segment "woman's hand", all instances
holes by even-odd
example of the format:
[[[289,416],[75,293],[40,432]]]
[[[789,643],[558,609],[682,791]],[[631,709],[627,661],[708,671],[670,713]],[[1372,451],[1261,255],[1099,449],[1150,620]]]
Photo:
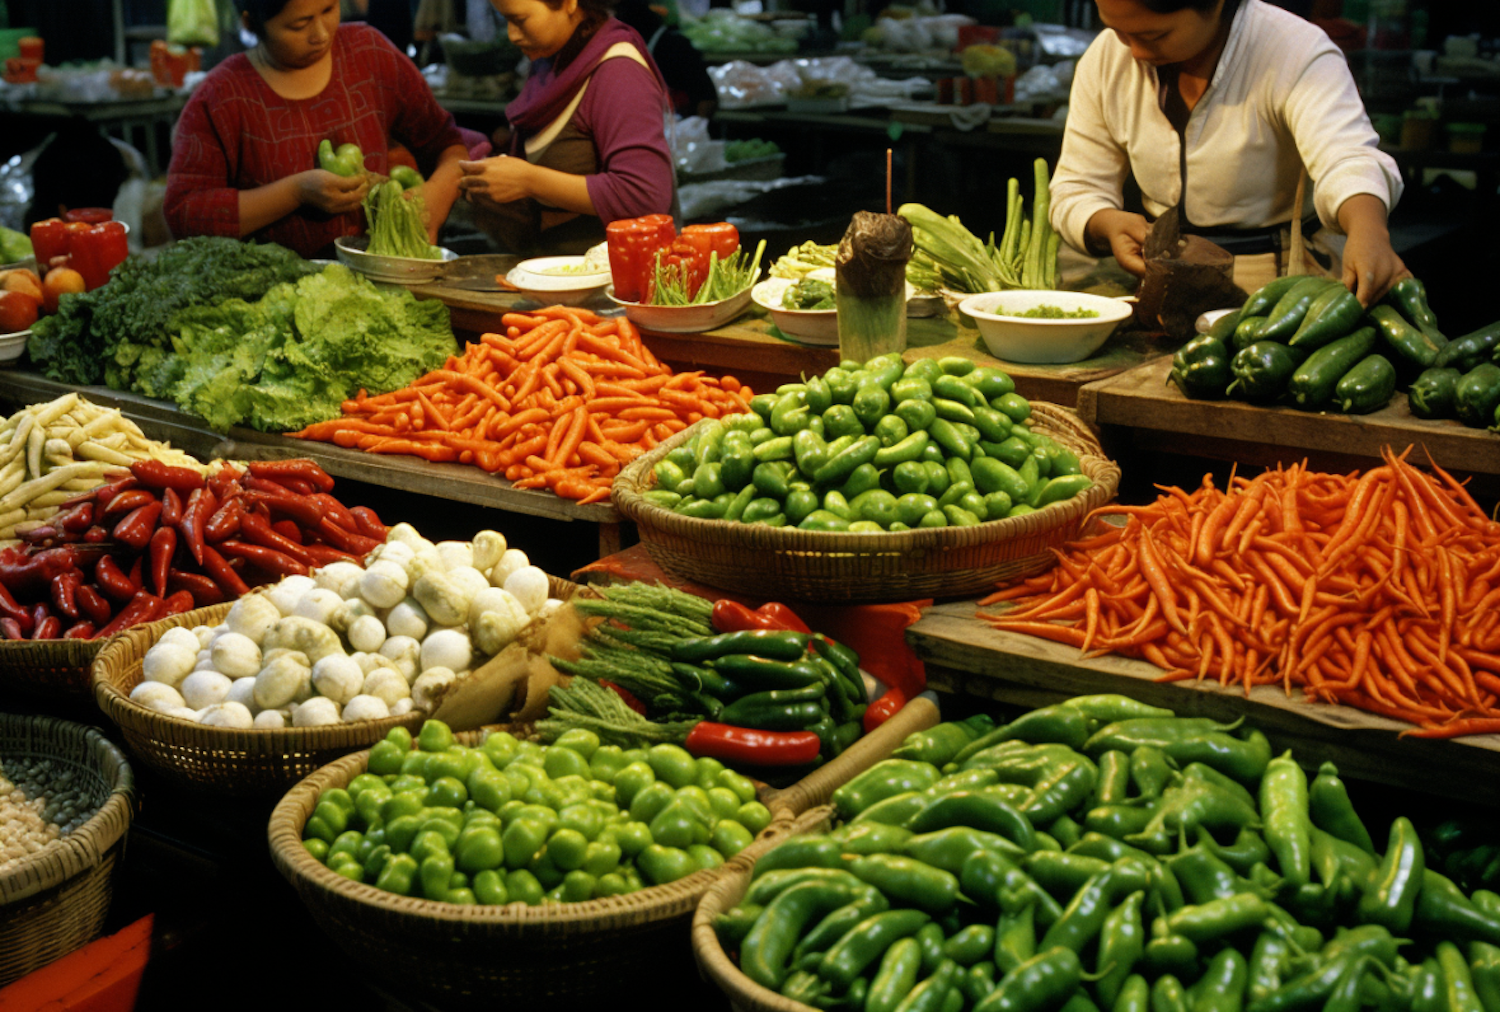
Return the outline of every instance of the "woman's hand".
[[[294,178],[299,204],[315,207],[331,215],[338,215],[358,210],[369,189],[369,178],[364,172],[354,176],[342,176],[323,169],[313,169],[296,174]]]
[[[1343,257],[1342,283],[1357,295],[1361,304],[1368,308],[1381,298],[1392,285],[1411,273],[1391,246],[1384,203],[1372,195],[1359,194],[1346,199],[1338,211],[1339,221],[1347,236]]]
[[[477,161],[460,161],[459,166],[463,173],[459,181],[460,192],[467,199],[477,204],[501,205],[533,196],[532,185],[533,166],[524,159],[502,155]]]
[[[1143,251],[1149,225],[1142,215],[1108,208],[1095,213],[1088,221],[1085,232],[1091,246],[1107,247],[1123,269],[1139,277],[1144,276],[1146,269]]]

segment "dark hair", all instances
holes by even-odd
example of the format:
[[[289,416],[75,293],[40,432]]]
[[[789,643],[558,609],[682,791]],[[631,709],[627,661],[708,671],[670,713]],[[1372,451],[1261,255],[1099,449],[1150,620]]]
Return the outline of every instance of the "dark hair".
[[[250,31],[259,38],[263,35],[265,22],[280,14],[291,0],[237,0],[237,8],[247,21]]]
[[[611,16],[613,0],[577,0],[578,9],[583,15],[583,19],[569,39],[553,58],[553,67],[559,73],[570,64],[582,51],[596,32]],[[563,6],[564,0],[540,0],[552,10],[558,10]]]

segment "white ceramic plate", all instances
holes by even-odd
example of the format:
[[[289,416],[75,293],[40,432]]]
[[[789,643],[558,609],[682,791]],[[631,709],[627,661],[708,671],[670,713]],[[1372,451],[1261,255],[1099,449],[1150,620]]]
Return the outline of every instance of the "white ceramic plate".
[[[19,359],[25,351],[31,330],[29,329],[24,331],[0,335],[0,364],[13,362]]]
[[[959,303],[959,311],[973,318],[990,353],[997,358],[1018,363],[1053,364],[1078,362],[1091,356],[1099,349],[1118,325],[1133,314],[1133,306],[1120,300],[1087,293],[1047,290],[1008,290],[970,295]],[[1004,314],[1024,312],[1045,305],[1065,310],[1090,309],[1098,313],[1097,317],[1064,319],[1023,317]]]
[[[433,260],[404,257],[372,255],[364,251],[369,241],[368,236],[339,237],[335,242],[338,260],[373,280],[407,285],[430,283],[439,277],[446,262],[457,259],[458,253],[441,247],[442,260]]]
[[[507,282],[533,301],[550,304],[577,305],[596,297],[611,283],[610,271],[582,273],[552,273],[564,268],[582,267],[586,261],[585,256],[554,256],[526,260],[516,265],[506,276]]]
[[[747,288],[733,296],[719,301],[687,306],[657,306],[624,301],[615,298],[612,285],[606,289],[606,294],[611,301],[623,308],[628,319],[640,328],[666,333],[699,333],[724,326],[742,313],[751,302],[753,287]]]
[[[770,313],[774,323],[782,333],[810,344],[829,346],[838,346],[837,310],[794,310],[785,308],[781,303],[785,293],[797,281],[785,278],[768,278],[752,287],[752,300]]]

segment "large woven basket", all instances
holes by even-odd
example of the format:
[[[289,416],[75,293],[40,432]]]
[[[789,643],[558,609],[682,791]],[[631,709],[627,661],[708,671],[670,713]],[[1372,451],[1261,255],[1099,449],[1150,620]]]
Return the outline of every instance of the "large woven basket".
[[[324,788],[343,787],[367,768],[368,750],[338,760],[298,783],[275,807],[268,827],[272,858],[321,927],[359,968],[382,980],[404,997],[433,1001],[445,1008],[560,1009],[619,1002],[633,995],[660,994],[674,973],[692,974],[688,928],[700,899],[718,877],[735,869],[752,867],[756,857],[776,843],[792,825],[790,815],[780,814],[749,847],[720,868],[701,871],[673,883],[586,902],[541,905],[461,906],[396,895],[336,874],[307,852],[301,832]],[[461,742],[478,743],[480,734],[460,735]]]
[[[121,854],[133,813],[135,781],[124,754],[96,729],[47,717],[28,717],[0,714],[0,758],[41,757],[66,765],[89,789],[91,803],[99,805],[93,816],[67,836],[6,871],[0,871],[0,988],[92,941],[103,927],[110,904],[112,873]]]
[[[159,775],[182,788],[224,796],[251,797],[279,792],[333,759],[370,746],[397,725],[417,730],[426,716],[420,711],[372,721],[307,728],[241,730],[208,726],[156,712],[128,698],[130,691],[142,681],[142,663],[146,652],[168,628],[219,624],[232,605],[226,603],[173,616],[127,630],[109,642],[95,661],[93,686],[98,707],[122,730],[128,750]]]
[[[1053,563],[1051,551],[1077,535],[1087,513],[1113,500],[1120,478],[1119,467],[1104,457],[1098,441],[1072,411],[1043,402],[1032,402],[1033,426],[1078,455],[1082,470],[1095,484],[1079,496],[1025,516],[974,525],[889,533],[815,532],[681,516],[642,497],[654,484],[654,465],[672,449],[691,438],[696,426],[678,433],[624,468],[612,486],[616,508],[637,525],[640,537],[659,566],[675,575],[747,595],[829,602],[900,600],[974,595],[989,590],[999,581],[1040,572]]]
[[[732,908],[741,900],[752,878],[753,862],[731,868],[707,890],[694,915],[691,932],[693,955],[701,973],[723,991],[735,1012],[818,1012],[812,1007],[788,998],[756,983],[744,974],[723,948],[712,926],[715,916]],[[831,826],[832,808],[820,805],[798,817],[787,829],[785,837],[826,831]]]
[[[0,641],[0,699],[14,692],[40,705],[57,704],[70,708],[92,703],[91,667],[106,640],[55,639],[38,641]]]
[[[861,737],[837,757],[816,769],[806,777],[784,789],[770,792],[764,799],[773,812],[795,817],[816,806],[827,804],[836,789],[876,763],[888,757],[909,735],[933,726],[941,719],[937,703],[921,696],[907,702],[902,709],[870,733]]]

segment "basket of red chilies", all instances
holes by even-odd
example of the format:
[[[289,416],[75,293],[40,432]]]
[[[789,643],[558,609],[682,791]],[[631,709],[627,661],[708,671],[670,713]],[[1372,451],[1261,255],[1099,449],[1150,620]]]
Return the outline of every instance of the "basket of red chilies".
[[[220,461],[199,470],[147,459],[108,476],[106,483],[68,500],[50,521],[21,534],[22,544],[0,552],[0,684],[39,699],[90,700],[89,668],[103,641],[132,626],[237,598],[255,587],[338,560],[358,561],[385,538],[385,527],[371,509],[345,506],[331,494],[334,479],[309,459],[236,463]]]

